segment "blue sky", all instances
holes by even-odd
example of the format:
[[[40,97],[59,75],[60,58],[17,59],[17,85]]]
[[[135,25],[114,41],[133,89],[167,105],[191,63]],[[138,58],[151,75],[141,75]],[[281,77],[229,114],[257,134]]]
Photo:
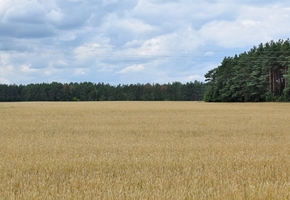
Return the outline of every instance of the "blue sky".
[[[225,56],[232,56],[249,50],[255,45],[269,41],[290,38],[290,0],[280,0],[247,0],[241,1],[219,0],[95,0],[0,0],[0,83],[10,84],[47,83],[54,81],[65,83],[91,81],[109,83],[113,85],[136,83],[164,83],[179,81],[183,83],[196,80],[204,82],[204,74],[209,70],[218,66]]]

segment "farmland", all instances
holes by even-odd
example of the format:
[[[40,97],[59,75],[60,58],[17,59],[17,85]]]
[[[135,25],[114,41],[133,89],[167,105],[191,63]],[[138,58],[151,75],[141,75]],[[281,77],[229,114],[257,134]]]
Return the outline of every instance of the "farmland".
[[[290,129],[289,116],[290,104],[282,103],[231,103],[175,102],[73,102],[69,103],[39,102],[23,103],[0,103],[0,199],[7,199],[290,199]]]

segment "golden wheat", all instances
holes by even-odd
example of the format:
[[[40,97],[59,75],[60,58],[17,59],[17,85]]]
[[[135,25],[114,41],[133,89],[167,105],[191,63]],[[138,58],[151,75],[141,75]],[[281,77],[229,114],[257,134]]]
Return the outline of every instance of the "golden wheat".
[[[52,103],[35,102],[31,103],[0,103],[0,199],[290,199],[290,129],[289,116],[290,104],[269,103],[247,104],[215,104],[196,102],[96,102]]]

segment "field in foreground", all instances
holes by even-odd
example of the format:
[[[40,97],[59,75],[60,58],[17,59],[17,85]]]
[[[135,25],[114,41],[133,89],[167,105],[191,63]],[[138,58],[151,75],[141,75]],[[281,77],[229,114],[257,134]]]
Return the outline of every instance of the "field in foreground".
[[[38,102],[34,103],[0,103],[0,199],[256,199],[290,199],[290,104],[279,103],[231,104],[216,104],[192,102],[135,102],[49,103]]]

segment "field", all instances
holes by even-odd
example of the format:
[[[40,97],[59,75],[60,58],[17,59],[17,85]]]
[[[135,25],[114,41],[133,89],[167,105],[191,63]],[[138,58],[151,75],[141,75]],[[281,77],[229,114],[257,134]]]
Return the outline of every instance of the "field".
[[[282,103],[249,103],[245,104],[235,103],[231,104],[194,102],[82,102],[60,103],[32,102],[34,103],[0,103],[0,199],[236,199],[290,199],[290,104]]]

